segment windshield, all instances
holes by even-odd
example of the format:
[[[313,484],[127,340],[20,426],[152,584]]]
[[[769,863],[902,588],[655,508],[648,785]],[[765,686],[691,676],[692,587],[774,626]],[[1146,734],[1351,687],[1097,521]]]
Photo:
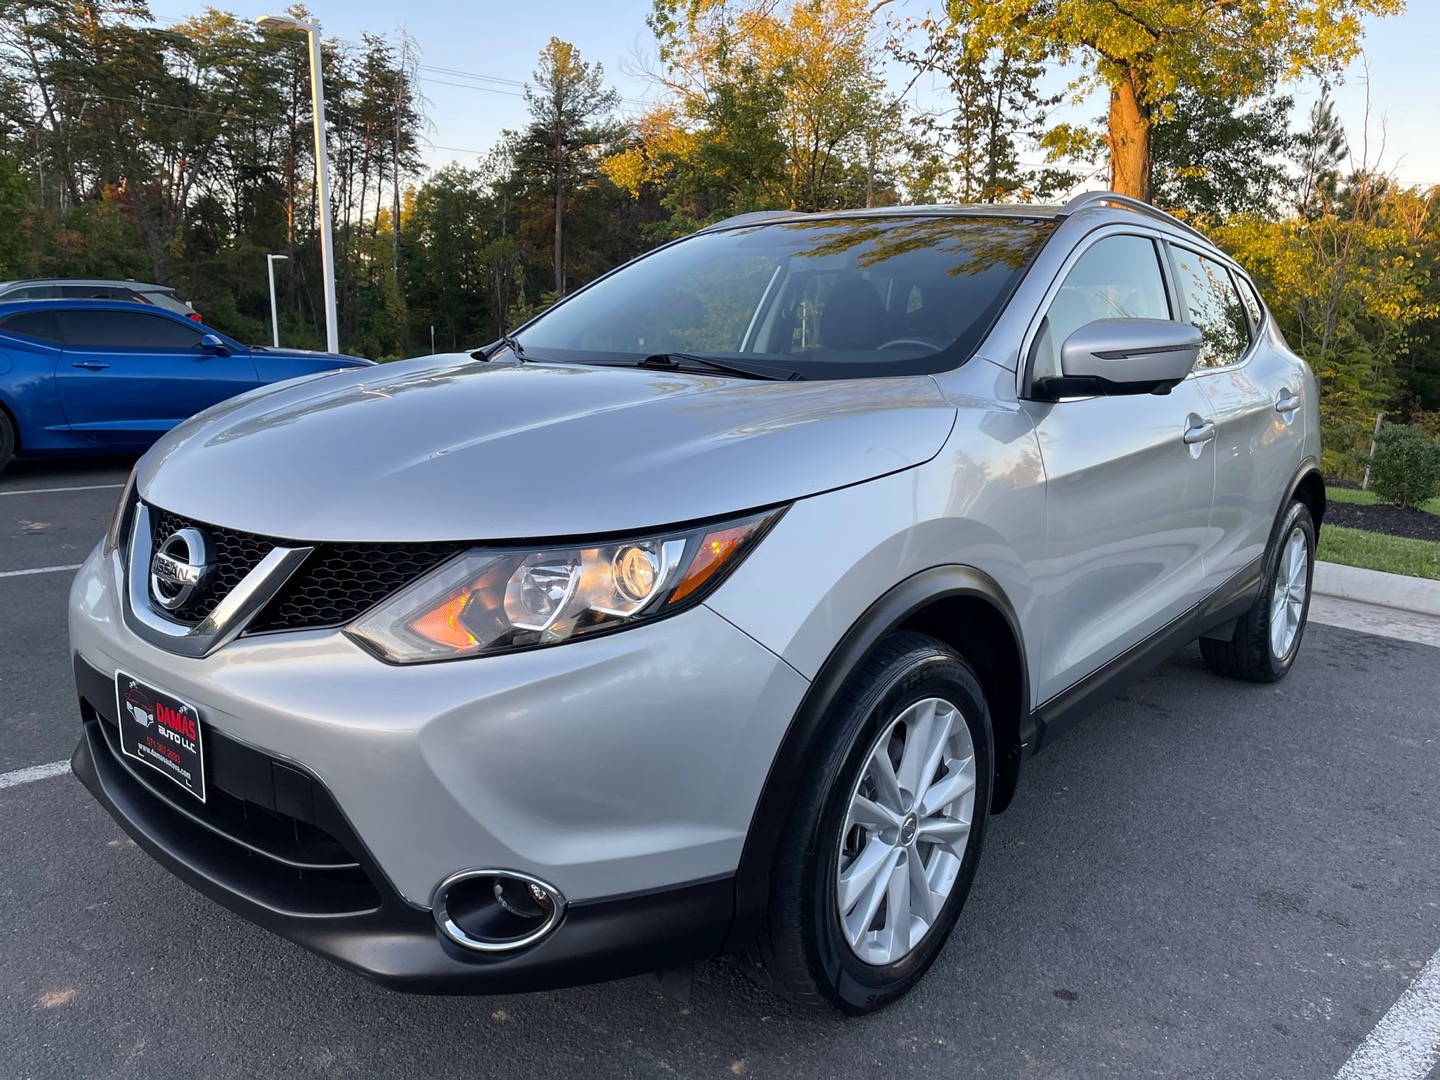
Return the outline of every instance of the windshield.
[[[949,215],[808,220],[748,226],[697,235],[646,256],[599,281],[537,318],[516,335],[528,359],[635,362],[658,354],[767,362],[813,379],[928,373],[951,369],[971,356],[1054,226],[1052,222],[1032,219]]]

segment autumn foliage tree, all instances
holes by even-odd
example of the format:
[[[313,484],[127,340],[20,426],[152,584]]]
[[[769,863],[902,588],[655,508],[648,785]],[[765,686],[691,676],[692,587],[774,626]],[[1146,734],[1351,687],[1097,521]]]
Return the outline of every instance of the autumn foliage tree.
[[[1109,93],[1105,143],[1110,158],[1110,189],[1148,201],[1151,196],[1153,126],[1164,114],[1167,102],[1184,88],[1218,100],[1241,101],[1299,75],[1337,71],[1359,51],[1362,15],[1383,16],[1403,12],[1405,0],[949,0],[950,17],[967,28],[968,48],[985,51],[1018,38],[1040,44],[1053,59],[1083,64],[1082,86],[1104,87]]]
[[[666,95],[640,122],[633,144],[606,164],[606,173],[638,194],[639,184],[675,181],[695,196],[674,207],[677,216],[693,225],[734,207],[725,192],[736,194],[740,202],[812,210],[894,201],[882,191],[886,154],[899,143],[899,105],[887,90],[882,75],[881,38],[868,0],[655,0],[649,23],[658,44],[658,67],[651,73]]]

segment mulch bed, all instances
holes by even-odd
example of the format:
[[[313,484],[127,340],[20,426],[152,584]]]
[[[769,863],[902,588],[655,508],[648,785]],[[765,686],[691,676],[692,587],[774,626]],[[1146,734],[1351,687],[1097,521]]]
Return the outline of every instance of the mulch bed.
[[[1366,506],[1330,501],[1326,509],[1323,523],[1414,539],[1440,542],[1440,516],[1415,509],[1403,509],[1388,505]]]

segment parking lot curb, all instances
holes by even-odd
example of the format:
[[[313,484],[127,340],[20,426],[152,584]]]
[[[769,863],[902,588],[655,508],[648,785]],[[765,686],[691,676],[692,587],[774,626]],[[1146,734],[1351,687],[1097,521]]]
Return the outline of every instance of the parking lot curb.
[[[1440,617],[1440,580],[1424,579],[1317,561],[1314,570],[1313,591],[1321,595],[1357,601],[1431,616]]]

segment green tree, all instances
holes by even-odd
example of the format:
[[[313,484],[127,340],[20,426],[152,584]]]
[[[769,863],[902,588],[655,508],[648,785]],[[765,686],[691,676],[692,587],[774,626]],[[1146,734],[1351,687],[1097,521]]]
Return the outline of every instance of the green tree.
[[[1241,105],[1181,87],[1166,103],[1166,116],[1153,127],[1153,200],[1157,205],[1214,221],[1241,214],[1272,214],[1292,184],[1287,165],[1296,141],[1288,126],[1294,99],[1284,96],[1269,96]]]
[[[1309,109],[1307,127],[1295,137],[1294,147],[1298,172],[1295,203],[1297,212],[1310,220],[1332,211],[1337,203],[1349,154],[1349,147],[1345,131],[1336,113],[1327,87],[1322,87],[1321,95]]]
[[[802,211],[873,204],[887,195],[888,156],[901,144],[901,104],[885,89],[874,12],[865,0],[656,0],[648,22],[657,39],[661,68],[652,74],[668,94],[663,111],[675,129],[689,138],[689,150],[706,155],[692,171],[709,178],[703,186],[712,194],[731,190],[742,197],[733,205],[711,204],[709,216],[723,216],[738,209],[778,179],[778,190],[765,192],[764,205]],[[664,133],[665,151],[653,157],[678,164],[687,140]],[[735,152],[754,139],[758,160],[752,164]],[[773,179],[773,149],[783,147],[782,171]],[[732,165],[737,171],[728,178],[714,171]]]
[[[485,252],[495,207],[483,173],[451,164],[433,174],[411,196],[402,239],[407,267],[406,296],[413,337],[428,344],[430,329],[433,325],[438,348],[452,350],[489,340],[499,328],[490,323],[497,305],[502,309],[509,298],[494,284]]]
[[[963,25],[948,20],[925,18],[907,29],[923,38],[919,48],[910,43],[910,35],[893,43],[894,56],[919,74],[930,74],[945,81],[952,103],[937,116],[926,114],[913,119],[925,152],[932,156],[948,182],[936,193],[963,202],[993,202],[1018,196],[1041,194],[1049,185],[1040,171],[1020,167],[1020,144],[1039,141],[1050,109],[1060,98],[1042,95],[1036,87],[1044,69],[1040,57],[1021,39],[1007,39],[991,49],[971,48]]]
[[[7,153],[0,152],[0,279],[23,276],[27,262],[25,240],[21,228],[31,213],[30,196],[30,185],[21,172],[18,162]]]
[[[565,296],[564,222],[566,201],[594,177],[600,146],[615,134],[608,120],[619,102],[618,93],[604,86],[602,65],[584,62],[574,45],[553,36],[541,51],[532,82],[524,91],[532,120],[517,142],[516,156],[527,170],[537,169],[550,176],[553,199],[553,254],[554,288],[558,296]]]
[[[1029,40],[1057,60],[1082,62],[1088,70],[1079,87],[1102,87],[1108,92],[1109,105],[1105,140],[1110,160],[1110,188],[1141,199],[1150,199],[1154,124],[1168,113],[1167,101],[1183,89],[1224,100],[1242,101],[1270,89],[1277,79],[1337,71],[1359,50],[1360,16],[1397,14],[1404,9],[1404,0],[1153,0],[1141,3],[1108,0],[949,0],[949,14],[967,29],[970,48],[987,50],[1013,40]]]

